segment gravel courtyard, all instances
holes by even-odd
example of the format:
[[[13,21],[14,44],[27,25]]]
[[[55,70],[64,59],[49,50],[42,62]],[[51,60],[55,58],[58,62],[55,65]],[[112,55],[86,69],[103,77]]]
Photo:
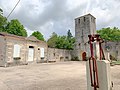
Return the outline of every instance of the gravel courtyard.
[[[85,62],[62,62],[58,63],[48,63],[40,64],[32,64],[20,66],[8,67],[9,68],[0,67],[0,90],[86,90],[86,69]],[[120,86],[120,66],[113,66],[112,68],[111,66],[112,78],[113,83],[114,81],[114,86],[113,90],[119,90]]]

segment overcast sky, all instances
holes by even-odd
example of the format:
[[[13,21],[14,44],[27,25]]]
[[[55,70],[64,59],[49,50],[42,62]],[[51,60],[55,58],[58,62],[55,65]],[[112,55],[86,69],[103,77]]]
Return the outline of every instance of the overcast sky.
[[[73,35],[75,30],[74,27],[74,19],[77,17],[90,13],[94,16],[96,17],[96,24],[97,30],[102,28],[110,26],[111,27],[115,26],[119,28],[120,28],[120,0],[20,0],[20,2],[14,11],[10,16],[8,19],[10,20],[13,19],[18,19],[24,26],[28,32],[29,35],[34,31],[38,30],[39,31],[43,34],[45,39],[48,39],[50,36],[52,32],[56,32],[59,35],[64,35],[66,34],[68,29],[70,29]],[[0,6],[3,10],[4,12],[4,16],[7,16],[13,8],[18,1],[19,0],[0,0]]]

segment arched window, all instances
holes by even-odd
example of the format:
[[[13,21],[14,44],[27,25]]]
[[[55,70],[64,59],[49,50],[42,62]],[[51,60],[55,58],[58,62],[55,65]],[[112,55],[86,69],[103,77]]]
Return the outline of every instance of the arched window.
[[[85,23],[86,19],[84,16],[84,21]]]
[[[20,57],[20,45],[16,44],[15,43],[14,48],[13,57]]]
[[[78,19],[78,23],[80,24],[80,19]]]

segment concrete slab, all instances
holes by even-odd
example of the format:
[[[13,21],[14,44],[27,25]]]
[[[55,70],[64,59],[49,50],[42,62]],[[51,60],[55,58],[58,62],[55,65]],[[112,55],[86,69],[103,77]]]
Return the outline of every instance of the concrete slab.
[[[99,88],[96,89],[99,90],[112,90],[111,87],[112,89],[111,80],[110,66],[110,62],[107,60],[98,60],[96,61],[97,65],[98,77]],[[87,90],[94,90],[94,89],[91,85],[90,73],[89,66],[89,62],[88,60],[86,64],[87,70],[86,68],[87,74]],[[92,71],[93,73],[93,69],[92,67]]]

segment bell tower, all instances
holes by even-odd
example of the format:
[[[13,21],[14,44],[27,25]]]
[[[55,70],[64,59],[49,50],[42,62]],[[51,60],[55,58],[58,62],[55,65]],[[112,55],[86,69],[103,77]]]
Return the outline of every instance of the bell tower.
[[[84,58],[85,52],[88,58],[89,54],[90,50],[89,51],[88,36],[90,34],[96,34],[96,18],[90,14],[88,14],[83,16],[82,16],[75,19],[75,41],[76,39],[75,46],[75,56],[76,56],[81,60],[85,59]]]

